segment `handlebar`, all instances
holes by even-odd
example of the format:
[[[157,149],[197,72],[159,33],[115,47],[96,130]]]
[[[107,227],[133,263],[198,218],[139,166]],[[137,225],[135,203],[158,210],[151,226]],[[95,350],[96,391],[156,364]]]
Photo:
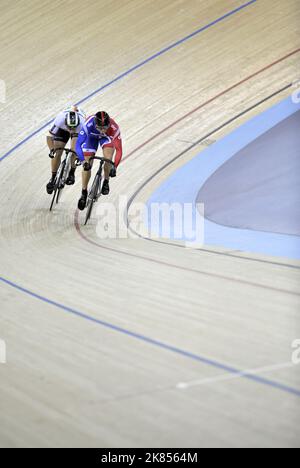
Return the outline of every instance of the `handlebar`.
[[[114,169],[116,167],[114,163],[114,162],[108,159],[103,157],[99,157],[93,156],[87,161],[83,162],[84,171],[89,171],[91,170],[91,166],[90,162],[94,160],[99,160],[101,165],[104,163],[108,163],[112,165]]]
[[[114,168],[115,166],[114,162],[108,159],[103,157],[98,157],[94,156],[90,158],[89,157],[89,162],[93,160],[98,160],[103,162],[110,163]]]
[[[74,151],[68,148],[61,147],[59,148],[55,148],[50,151],[49,156],[52,159],[54,159],[55,155],[58,151],[64,151],[66,153],[67,157],[69,153],[73,153],[77,158],[77,153]]]
[[[76,157],[76,165],[79,166],[81,165],[81,161],[79,160],[76,152],[71,149],[62,147],[58,148],[55,148],[54,150],[55,154],[57,151],[63,151],[68,155],[69,153],[73,153]],[[99,157],[93,156],[87,161],[85,162],[89,162],[93,160],[99,160],[99,161],[108,163],[115,167],[115,166],[114,162],[108,159],[103,157]]]
[[[56,152],[61,150],[66,152],[66,154],[73,153],[77,158],[77,153],[71,149],[67,148],[66,148],[60,147],[62,148],[56,148],[54,149],[55,151]]]

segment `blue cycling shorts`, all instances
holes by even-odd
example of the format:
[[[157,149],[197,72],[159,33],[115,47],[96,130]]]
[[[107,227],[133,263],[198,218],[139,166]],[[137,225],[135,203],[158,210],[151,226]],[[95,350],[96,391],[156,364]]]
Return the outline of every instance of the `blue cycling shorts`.
[[[108,144],[111,144],[111,140],[110,137],[103,137],[100,139],[96,137],[92,136],[89,135],[86,140],[82,145],[82,149],[84,153],[96,153],[100,144],[101,147]]]

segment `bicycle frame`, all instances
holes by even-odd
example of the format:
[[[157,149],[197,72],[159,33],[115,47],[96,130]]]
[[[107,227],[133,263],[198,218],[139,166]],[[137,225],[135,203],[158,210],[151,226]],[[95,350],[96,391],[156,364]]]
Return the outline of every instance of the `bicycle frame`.
[[[87,212],[85,222],[85,226],[89,220],[90,219],[94,203],[96,203],[100,197],[101,195],[101,187],[102,175],[103,167],[105,163],[108,163],[114,166],[114,162],[110,160],[103,157],[99,157],[93,156],[95,157],[91,157],[89,161],[98,160],[100,161],[99,167],[94,179],[91,190],[89,191],[87,205]]]
[[[60,197],[62,191],[65,186],[65,182],[68,176],[69,172],[71,168],[71,162],[72,154],[77,157],[77,153],[68,148],[56,148],[55,152],[62,150],[65,154],[65,156],[61,162],[60,167],[59,167],[55,181],[55,187],[50,208],[50,211],[52,211],[55,201],[57,205],[58,204]]]

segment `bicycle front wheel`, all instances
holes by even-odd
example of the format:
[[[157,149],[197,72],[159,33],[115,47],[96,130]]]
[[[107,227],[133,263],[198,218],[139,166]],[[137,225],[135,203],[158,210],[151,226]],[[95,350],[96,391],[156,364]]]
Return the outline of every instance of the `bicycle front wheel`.
[[[50,212],[52,211],[54,204],[57,194],[57,186],[55,183],[55,187],[51,203],[50,208]]]
[[[59,171],[56,179],[54,192],[50,208],[50,211],[52,211],[55,201],[58,203],[60,195],[61,189],[62,191],[61,184],[62,182],[65,165],[65,163],[62,163],[59,169]]]
[[[98,173],[95,178],[90,192],[88,197],[87,210],[86,217],[84,225],[86,225],[89,220],[91,216],[94,204],[97,200],[101,181],[101,177]]]

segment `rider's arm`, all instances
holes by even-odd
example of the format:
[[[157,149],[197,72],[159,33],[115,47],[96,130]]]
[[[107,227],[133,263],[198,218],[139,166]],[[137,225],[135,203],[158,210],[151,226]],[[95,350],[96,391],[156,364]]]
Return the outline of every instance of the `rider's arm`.
[[[86,141],[87,137],[87,135],[84,129],[84,128],[80,131],[76,144],[76,152],[78,157],[80,161],[84,161],[84,155],[82,150],[82,146],[85,141]]]
[[[64,113],[62,112],[58,114],[53,123],[51,127],[47,136],[47,144],[50,150],[53,150],[54,148],[54,139],[61,127],[64,121]]]
[[[115,150],[116,150],[115,161],[115,167],[117,168],[119,165],[121,161],[123,153],[122,144],[122,140],[120,135],[119,135],[114,142]]]

